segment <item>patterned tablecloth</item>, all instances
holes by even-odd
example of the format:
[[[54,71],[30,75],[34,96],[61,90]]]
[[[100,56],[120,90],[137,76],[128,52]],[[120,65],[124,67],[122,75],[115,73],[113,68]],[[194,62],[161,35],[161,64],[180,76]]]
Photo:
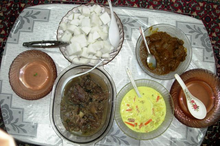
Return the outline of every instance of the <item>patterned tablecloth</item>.
[[[51,97],[51,93],[39,100],[33,101],[24,100],[17,96],[11,89],[8,79],[8,73],[10,65],[14,58],[20,53],[28,49],[22,46],[23,41],[45,40],[51,40],[56,39],[56,31],[61,18],[72,8],[77,5],[58,5],[55,4],[51,5],[42,5],[26,8],[19,16],[12,29],[6,44],[5,52],[3,56],[0,75],[0,103],[5,125],[8,133],[12,135],[17,139],[24,141],[42,145],[61,145],[62,141],[56,134],[51,126],[49,118]],[[145,74],[138,65],[134,53],[136,42],[139,36],[139,32],[138,28],[141,24],[145,28],[155,24],[162,23],[171,24],[184,31],[188,38],[190,39],[193,50],[193,59],[188,69],[201,68],[207,69],[215,73],[215,64],[211,45],[208,34],[201,20],[186,16],[162,11],[131,8],[117,7],[113,10],[117,13],[123,24],[125,33],[124,37],[125,39],[122,50],[114,60],[103,67],[112,77],[115,83],[118,92],[129,80],[126,76],[125,67],[129,67],[131,69],[135,79],[142,79],[140,78],[152,79],[164,85],[169,90],[174,80],[160,80],[154,79]],[[181,124],[175,117],[169,129],[164,134],[157,138],[149,141],[143,141],[135,140],[127,136],[120,130],[115,122],[111,130],[103,140],[97,143],[97,145],[179,145],[201,145],[207,129],[191,128]],[[57,48],[53,49],[47,50],[44,51],[51,56],[56,64],[58,73],[70,64],[61,54]]]

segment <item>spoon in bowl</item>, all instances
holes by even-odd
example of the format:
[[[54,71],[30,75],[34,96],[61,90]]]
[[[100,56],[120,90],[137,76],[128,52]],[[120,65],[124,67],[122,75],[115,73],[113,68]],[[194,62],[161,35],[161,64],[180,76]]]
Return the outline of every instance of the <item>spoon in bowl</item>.
[[[104,60],[105,59],[101,59],[95,66],[88,70],[84,72],[71,76],[64,81],[63,85],[64,85],[61,91],[65,90],[64,89],[64,86],[71,80],[74,78],[84,75],[90,72],[99,66]]]
[[[156,68],[156,60],[154,55],[152,55],[149,48],[145,37],[144,32],[142,27],[140,27],[139,30],[140,30],[140,34],[141,34],[144,41],[144,43],[147,49],[148,54],[147,59],[147,64],[150,69],[152,69]]]
[[[181,86],[186,98],[187,106],[191,115],[198,119],[204,119],[206,117],[207,111],[207,110],[204,104],[199,99],[192,95],[188,89],[183,81],[178,74],[176,74],[174,75],[176,79],[180,85]]]
[[[114,15],[112,7],[111,0],[108,0],[109,5],[111,13],[111,19],[109,29],[109,40],[111,44],[114,48],[117,48],[119,44],[120,38],[119,30],[118,25],[116,21],[116,19]]]
[[[139,91],[133,78],[131,74],[129,69],[127,67],[126,72],[127,70],[127,74],[131,82],[132,86],[133,86],[136,93],[137,93],[138,97],[141,97],[141,95]]]

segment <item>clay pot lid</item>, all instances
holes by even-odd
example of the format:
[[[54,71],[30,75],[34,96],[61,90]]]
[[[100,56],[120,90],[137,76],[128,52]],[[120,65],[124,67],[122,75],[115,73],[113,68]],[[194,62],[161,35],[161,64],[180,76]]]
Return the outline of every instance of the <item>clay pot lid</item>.
[[[30,100],[34,100],[39,99],[47,95],[52,89],[53,84],[57,76],[57,72],[55,63],[54,62],[50,56],[43,52],[38,50],[29,50],[24,52],[23,52],[16,57],[12,63],[9,70],[9,81],[12,88],[15,93],[19,96],[24,99]]]
[[[207,70],[201,69],[194,69],[186,72],[179,76],[183,79],[183,80],[188,88],[192,94],[201,100],[205,105],[207,109],[207,115],[204,119],[200,120],[193,117],[192,116],[189,112],[187,108],[185,97],[185,96],[179,84],[176,80],[174,81],[170,90],[170,93],[173,99],[174,105],[174,114],[177,119],[184,124],[190,127],[202,128],[207,127],[212,125],[220,119],[220,81],[218,77],[211,72]]]

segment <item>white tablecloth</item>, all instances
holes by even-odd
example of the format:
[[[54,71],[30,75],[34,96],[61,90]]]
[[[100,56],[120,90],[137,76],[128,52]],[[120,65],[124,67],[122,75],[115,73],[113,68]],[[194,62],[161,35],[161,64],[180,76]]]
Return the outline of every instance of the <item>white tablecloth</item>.
[[[24,9],[16,21],[8,39],[2,61],[0,79],[0,103],[5,125],[9,134],[22,141],[43,145],[62,145],[62,140],[57,136],[52,127],[49,118],[51,97],[51,93],[41,99],[33,101],[24,100],[16,95],[11,88],[8,77],[9,68],[12,62],[19,53],[28,50],[22,44],[22,42],[44,40],[55,40],[58,26],[61,19],[68,11],[77,5],[52,4],[50,5],[40,5]],[[136,42],[139,36],[139,32],[138,28],[140,25],[146,28],[154,24],[163,23],[174,25],[184,31],[189,39],[190,39],[193,50],[192,62],[187,70],[197,68],[203,68],[215,72],[215,67],[213,53],[209,38],[206,30],[202,22],[194,18],[178,14],[169,13],[169,12],[144,9],[117,7],[113,10],[117,13],[123,24],[125,33],[123,47],[115,59],[104,67],[112,77],[116,85],[117,93],[129,80],[125,71],[125,67],[129,67],[135,79],[152,79],[164,85],[169,91],[174,80],[158,80],[152,78],[143,72],[137,63],[135,56],[135,48]],[[136,146],[143,145],[166,146],[175,145],[179,146],[184,145],[200,145],[206,133],[206,129],[192,128],[186,126],[182,124],[174,117],[172,124],[166,132],[157,138],[150,140],[143,141],[135,140],[125,135],[119,128],[115,121],[112,128],[106,137],[95,145],[129,145]],[[58,73],[70,64],[60,53],[58,48],[50,49],[43,51],[50,55],[56,64]]]

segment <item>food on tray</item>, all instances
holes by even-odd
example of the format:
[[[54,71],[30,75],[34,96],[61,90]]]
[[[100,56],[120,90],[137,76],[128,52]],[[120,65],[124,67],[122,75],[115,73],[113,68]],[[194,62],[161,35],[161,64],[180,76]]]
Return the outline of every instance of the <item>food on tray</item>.
[[[183,40],[181,40],[175,37],[170,36],[170,35],[165,32],[154,32],[151,35],[146,37],[146,38],[148,42],[149,48],[151,52],[155,57],[157,62],[157,67],[154,69],[149,69],[154,73],[160,75],[168,74],[169,72],[174,71],[176,70],[180,63],[184,61],[187,55],[186,48],[182,45],[184,44]],[[144,67],[149,68],[147,65],[146,61],[147,55],[147,51],[143,42],[142,43],[140,47],[140,54],[141,62],[143,63]]]
[[[71,43],[65,49],[66,53],[71,61],[76,64],[86,64],[90,62],[94,64],[99,60],[97,59],[103,58],[107,60],[110,58],[110,53],[113,52],[114,48],[110,43],[108,39],[108,32],[109,28],[110,16],[102,6],[96,5],[90,6],[82,5],[70,12],[64,17],[59,26],[58,33],[58,40]]]
[[[123,98],[121,104],[120,111],[123,122],[132,130],[138,132],[144,133],[152,131],[156,129],[161,125],[165,118],[166,112],[166,105],[164,100],[162,96],[159,92],[152,88],[143,86],[139,86],[138,89],[143,97],[138,97],[134,89],[130,90]]]
[[[89,73],[89,74],[75,78],[65,86],[63,95],[61,103],[61,118],[66,130],[72,133],[88,136],[93,134],[97,132],[98,130],[102,128],[102,126],[105,122],[107,113],[108,101],[108,94],[107,87],[102,85],[105,85],[104,81],[100,81],[98,85],[97,81],[97,77],[99,79],[101,78],[92,73]]]

